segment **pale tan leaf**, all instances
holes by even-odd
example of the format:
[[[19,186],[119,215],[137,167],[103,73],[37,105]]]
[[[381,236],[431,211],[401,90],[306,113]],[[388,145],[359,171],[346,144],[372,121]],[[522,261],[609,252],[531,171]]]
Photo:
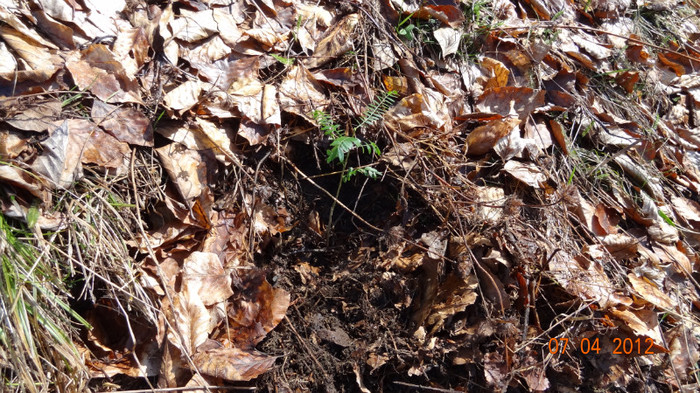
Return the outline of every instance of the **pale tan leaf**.
[[[91,91],[104,102],[124,102],[141,103],[140,92],[138,84],[135,80],[129,78],[120,62],[115,59],[113,55],[105,45],[93,44],[80,53],[80,58],[74,56],[65,63],[79,89]]]
[[[32,148],[29,144],[30,140],[25,133],[19,131],[9,130],[0,131],[0,160],[5,161],[13,159],[32,150]]]
[[[213,17],[216,23],[218,35],[228,46],[232,48],[240,41],[243,34],[241,30],[238,27],[235,16],[231,13],[227,11],[234,7],[227,4],[227,7],[213,9]]]
[[[199,41],[212,35],[217,32],[217,24],[214,18],[212,10],[193,12],[186,9],[181,9],[181,15],[170,21],[169,25],[173,32],[173,36],[184,41],[191,42]]]
[[[300,65],[295,65],[290,70],[287,75],[278,88],[280,106],[282,110],[304,117],[311,121],[312,119],[310,115],[313,110],[323,110],[328,104],[328,100],[321,85],[306,68]]]
[[[522,162],[512,160],[505,163],[503,170],[522,182],[534,188],[541,188],[541,185],[547,181],[547,176],[542,172],[538,166],[533,163],[529,162],[524,163]]]
[[[698,344],[697,333],[693,334],[694,332],[684,325],[679,325],[672,328],[667,334],[667,340],[670,352],[669,357],[673,365],[674,370],[682,380],[686,379],[689,373],[694,373],[699,359],[700,361],[700,353],[698,350]],[[675,378],[674,374],[671,378]]]
[[[53,187],[67,187],[82,176],[82,168],[80,160],[82,145],[77,146],[70,143],[70,135],[68,121],[64,121],[60,126],[53,130],[50,137],[42,143],[44,150],[41,156],[36,159],[32,165],[33,170],[45,177]]]
[[[442,129],[447,131],[451,130],[451,120],[449,116],[449,112],[444,103],[444,95],[432,89],[424,88],[422,94],[416,93],[404,98],[385,114],[385,123],[390,129],[403,131],[407,131],[422,127],[433,129]]]
[[[326,28],[330,26],[333,18],[333,16],[328,10],[318,5],[301,3],[296,5],[298,15],[299,15],[301,27],[298,30],[297,37],[303,49],[309,51],[314,49],[321,36],[320,28]]]
[[[198,117],[196,119],[196,126],[189,126],[174,122],[162,124],[155,130],[160,134],[173,141],[180,143],[193,150],[205,150],[209,149],[213,150],[218,161],[225,163],[232,163],[231,159],[235,158],[233,154],[230,131],[222,127],[217,126],[213,123]]]
[[[187,283],[183,283],[183,291],[173,295],[172,314],[172,318],[170,322],[172,329],[168,331],[168,340],[174,345],[190,356],[195,355],[196,348],[207,340],[210,326],[210,316],[202,300],[196,290],[189,289]]]
[[[50,206],[52,200],[50,187],[42,182],[30,173],[15,166],[9,166],[4,164],[0,164],[0,180],[4,183],[27,191],[32,195],[40,199],[46,206]],[[1,206],[5,204],[0,204]]]
[[[544,151],[550,147],[551,147],[553,143],[551,134],[547,127],[546,123],[542,121],[537,121],[533,124],[532,120],[528,119],[524,126],[523,131],[523,136],[524,138],[533,140],[535,144],[540,151]]]
[[[450,27],[444,27],[436,29],[432,32],[441,49],[443,58],[447,56],[455,53],[458,51],[461,37],[462,33],[461,31]]]
[[[187,149],[182,145],[178,143],[174,143],[155,149],[159,156],[161,162],[171,179],[175,184],[182,197],[186,201],[191,201],[200,196],[205,186],[204,164],[198,151]]]
[[[474,188],[475,198],[475,208],[474,213],[478,222],[482,222],[486,225],[494,225],[500,222],[503,216],[503,209],[495,206],[500,206],[504,204],[505,200],[505,191],[500,187],[495,187],[477,186]]]
[[[270,127],[258,124],[255,123],[246,118],[242,118],[239,127],[237,135],[242,137],[247,140],[250,145],[253,146],[264,142],[267,138],[271,131]]]
[[[37,9],[32,11],[32,15],[36,18],[37,27],[42,31],[55,43],[63,49],[75,49],[76,47],[73,36],[75,33],[73,29],[55,20],[49,16],[44,11]]]
[[[18,64],[13,54],[9,50],[7,46],[4,42],[0,42],[0,73],[9,73],[13,72],[18,68]]]
[[[635,258],[638,252],[639,240],[633,237],[623,233],[617,233],[613,234],[610,234],[601,238],[601,242],[612,256],[618,259],[628,259]]]
[[[166,106],[172,110],[181,111],[187,110],[199,102],[201,92],[204,90],[207,84],[197,80],[189,80],[179,85],[164,95],[163,100]]]
[[[13,49],[15,53],[33,69],[57,69],[56,64],[60,63],[60,59],[51,54],[48,48],[39,44],[25,35],[7,26],[0,26],[0,35],[6,44]]]
[[[10,114],[3,120],[19,130],[42,132],[54,127],[54,121],[61,112],[61,103],[57,100],[49,100],[51,101],[42,102],[38,105],[34,105],[16,114]]]
[[[658,313],[654,311],[642,309],[640,310],[626,309],[612,308],[609,312],[619,319],[625,322],[626,326],[632,330],[635,335],[648,337],[652,338],[657,346],[661,346],[663,342],[658,321]]]
[[[192,290],[197,290],[199,295],[205,306],[211,306],[227,299],[234,293],[231,287],[231,274],[224,270],[222,263],[217,255],[213,253],[195,251],[186,258],[183,264],[183,279]]]
[[[12,36],[22,37],[22,40],[28,43],[50,49],[58,49],[58,47],[49,41],[43,38],[36,30],[37,29],[27,27],[17,16],[9,11],[4,4],[0,4],[0,21],[9,26],[16,31]],[[4,29],[2,29],[2,30],[4,34]]]
[[[632,300],[616,293],[613,284],[607,275],[601,262],[603,254],[597,245],[583,249],[584,254],[573,258],[567,253],[560,251],[549,262],[549,270],[554,280],[570,293],[586,301],[596,301],[602,309],[607,309],[619,304],[631,304]]]
[[[530,115],[534,110],[544,105],[545,92],[543,90],[537,91],[530,88],[522,87],[495,87],[497,88],[486,89],[479,98],[476,107],[479,112],[496,113],[503,116],[516,115],[520,118],[523,119]]]

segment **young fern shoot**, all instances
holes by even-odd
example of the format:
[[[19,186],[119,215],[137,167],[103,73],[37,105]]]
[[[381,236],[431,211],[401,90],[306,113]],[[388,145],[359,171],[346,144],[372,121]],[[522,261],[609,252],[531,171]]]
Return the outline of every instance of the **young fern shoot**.
[[[335,161],[342,165],[342,175],[336,191],[336,199],[339,196],[342,184],[348,181],[358,173],[372,179],[379,177],[380,172],[371,166],[348,167],[348,161],[351,152],[356,150],[374,157],[380,156],[381,152],[376,143],[372,141],[364,141],[354,135],[358,131],[379,121],[395,102],[399,94],[395,91],[389,91],[378,94],[357,121],[357,125],[353,129],[353,136],[348,136],[343,133],[340,125],[335,123],[329,114],[319,110],[312,111],[312,116],[326,136],[331,140],[330,148],[326,152],[326,162],[330,164]],[[333,212],[335,207],[335,202],[330,209],[328,228],[330,229],[332,225]]]

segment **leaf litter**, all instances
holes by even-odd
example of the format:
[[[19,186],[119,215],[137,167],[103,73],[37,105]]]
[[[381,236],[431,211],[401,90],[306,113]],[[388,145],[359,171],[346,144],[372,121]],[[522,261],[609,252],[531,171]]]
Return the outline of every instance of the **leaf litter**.
[[[26,261],[16,240],[0,242],[5,287],[0,298],[0,377],[17,391],[96,391],[142,389],[258,389],[262,391],[692,391],[698,390],[698,236],[700,232],[698,106],[698,18],[690,3],[670,2],[430,1],[314,2],[271,0],[145,2],[35,0],[0,4],[0,190],[5,240],[21,234],[55,275],[33,268],[23,272],[25,285],[38,272],[43,300],[29,308],[8,264]],[[59,335],[26,334],[48,320],[62,325],[68,341],[53,346]],[[331,163],[333,142],[347,135],[357,141],[343,149],[339,165]],[[15,357],[11,345],[43,340],[30,357]],[[383,154],[361,150],[372,142]],[[346,175],[377,172],[376,178]],[[552,344],[569,342],[567,351]],[[16,307],[27,307],[21,319]]]

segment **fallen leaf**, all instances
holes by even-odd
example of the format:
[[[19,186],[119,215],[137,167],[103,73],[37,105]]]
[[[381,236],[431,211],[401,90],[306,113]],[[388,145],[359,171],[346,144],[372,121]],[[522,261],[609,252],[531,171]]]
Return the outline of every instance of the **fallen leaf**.
[[[253,350],[249,351],[245,351],[237,348],[220,348],[198,353],[192,358],[195,364],[201,373],[226,380],[235,381],[248,381],[268,371],[274,364],[276,357],[269,356]]]
[[[432,32],[441,49],[443,58],[447,56],[455,53],[458,51],[460,42],[462,35],[462,31],[449,27],[444,27],[436,29]]]
[[[354,13],[346,16],[332,27],[316,45],[313,56],[304,61],[304,65],[308,68],[316,68],[326,63],[343,54],[352,48],[353,42],[352,36],[359,21],[359,15]]]
[[[466,138],[467,152],[470,155],[482,155],[489,151],[502,138],[512,132],[517,132],[520,124],[521,120],[516,117],[509,117],[492,121],[473,130]]]
[[[547,176],[542,172],[538,166],[530,162],[523,163],[518,161],[512,160],[505,163],[503,170],[522,182],[536,189],[541,188],[543,183],[547,182]]]

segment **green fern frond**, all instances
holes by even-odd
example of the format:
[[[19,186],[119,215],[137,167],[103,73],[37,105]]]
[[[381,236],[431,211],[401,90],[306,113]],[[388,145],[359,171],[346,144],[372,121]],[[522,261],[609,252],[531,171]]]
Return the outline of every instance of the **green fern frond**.
[[[336,139],[342,135],[340,125],[335,123],[332,119],[330,115],[320,110],[314,110],[312,113],[313,119],[319,124],[319,128],[328,136],[332,139]]]
[[[371,125],[382,119],[384,115],[391,107],[395,103],[399,93],[391,89],[391,91],[382,92],[378,95],[375,98],[369,105],[360,118],[358,124],[355,128],[355,130]]]

